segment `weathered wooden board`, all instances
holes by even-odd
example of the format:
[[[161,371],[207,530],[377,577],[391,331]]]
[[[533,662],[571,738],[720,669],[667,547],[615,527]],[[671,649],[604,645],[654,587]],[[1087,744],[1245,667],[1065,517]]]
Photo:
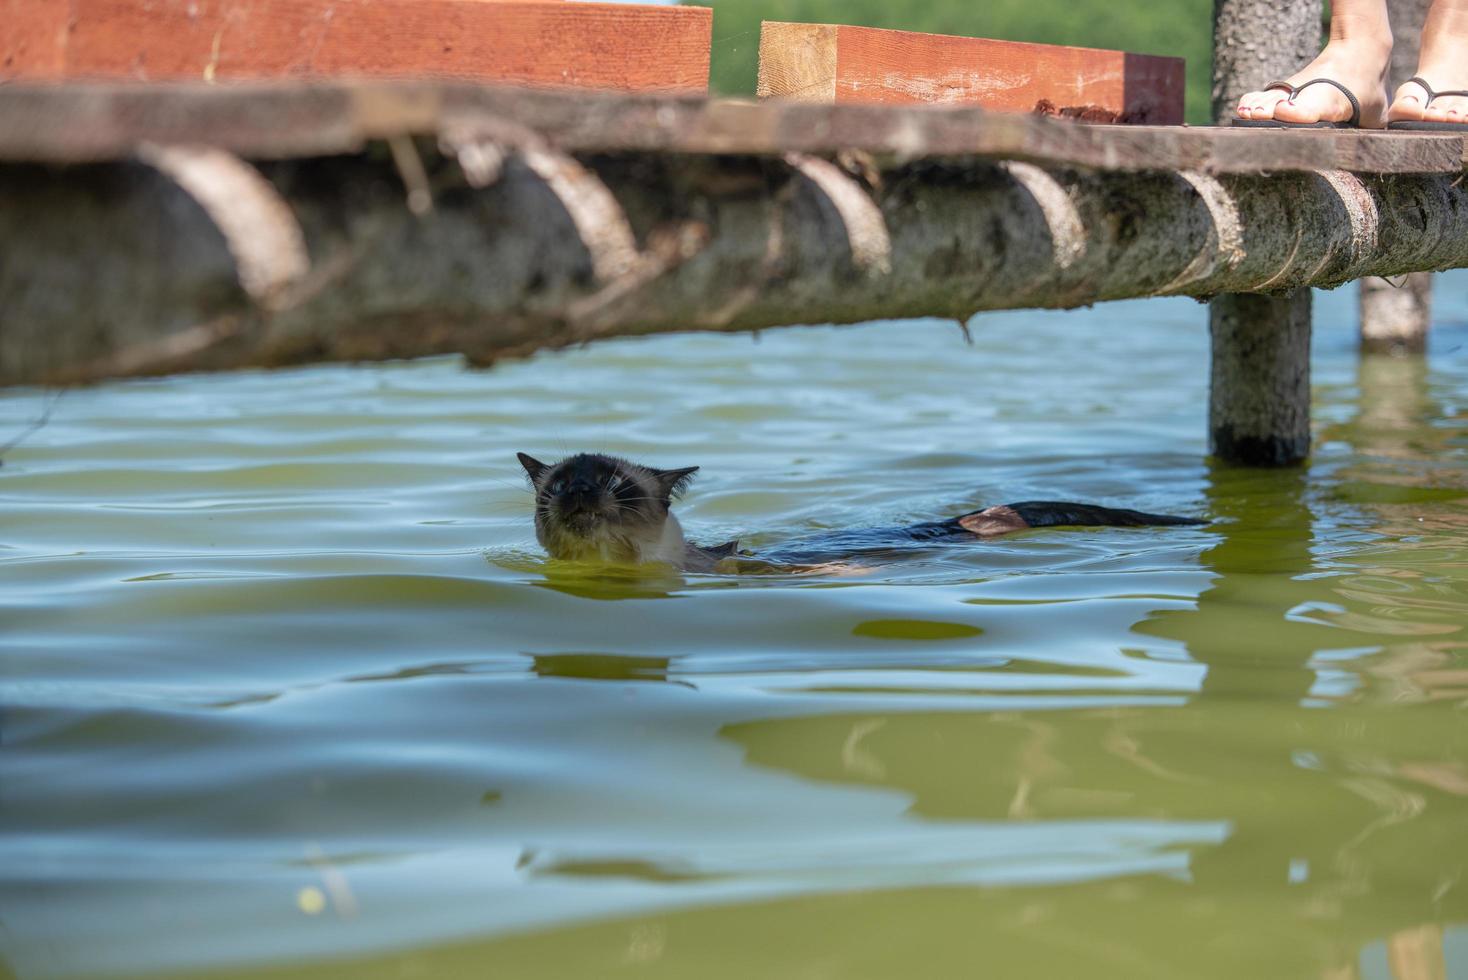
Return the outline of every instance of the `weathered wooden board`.
[[[702,7],[464,0],[129,0],[4,0],[8,24],[0,27],[0,56],[6,78],[17,79],[105,79],[147,81],[221,81],[363,77],[435,78],[647,92],[703,92],[707,90],[712,11]]]
[[[1464,166],[1465,141],[1461,135],[1094,125],[970,108],[759,103],[416,83],[190,86],[149,87],[122,85],[0,86],[0,160],[74,162],[127,158],[141,143],[213,145],[253,159],[355,152],[368,140],[403,134],[436,135],[449,129],[511,129],[572,152],[650,151],[778,156],[791,151],[827,155],[853,149],[896,160],[977,156],[1118,171],[1181,170],[1226,173],[1342,170],[1367,173],[1458,173]]]
[[[1106,50],[931,34],[840,25],[763,22],[761,30],[758,94],[762,97],[818,102],[900,104],[972,104],[998,111],[1063,115],[1096,122],[1121,122],[1171,125],[1183,122],[1185,76],[1183,59]]]

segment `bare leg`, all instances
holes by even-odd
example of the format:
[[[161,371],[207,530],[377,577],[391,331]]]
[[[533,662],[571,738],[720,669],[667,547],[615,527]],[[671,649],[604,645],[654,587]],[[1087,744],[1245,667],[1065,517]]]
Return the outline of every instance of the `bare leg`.
[[[1336,80],[1352,91],[1361,103],[1363,128],[1382,128],[1386,120],[1386,77],[1393,43],[1385,0],[1333,0],[1329,42],[1317,58],[1286,81],[1296,85],[1322,76]],[[1274,119],[1297,123],[1349,120],[1352,110],[1346,98],[1331,85],[1315,85],[1303,90],[1292,102],[1284,90],[1246,92],[1236,110],[1243,119]],[[1451,0],[1467,9],[1468,0]]]
[[[1417,74],[1431,84],[1435,90],[1468,90],[1468,0],[1433,0],[1424,26]],[[1399,88],[1389,111],[1390,120],[1416,120],[1440,122],[1468,122],[1468,97],[1442,97],[1427,104],[1427,93],[1417,83],[1407,82]]]

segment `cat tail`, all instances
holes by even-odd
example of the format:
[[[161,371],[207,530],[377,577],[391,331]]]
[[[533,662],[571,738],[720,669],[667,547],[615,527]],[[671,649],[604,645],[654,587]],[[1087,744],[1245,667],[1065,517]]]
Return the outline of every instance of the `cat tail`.
[[[1209,521],[1187,517],[1159,514],[1073,502],[1039,501],[1026,501],[1006,505],[1031,528],[1062,526],[1106,526],[1129,527],[1156,526],[1205,526]]]

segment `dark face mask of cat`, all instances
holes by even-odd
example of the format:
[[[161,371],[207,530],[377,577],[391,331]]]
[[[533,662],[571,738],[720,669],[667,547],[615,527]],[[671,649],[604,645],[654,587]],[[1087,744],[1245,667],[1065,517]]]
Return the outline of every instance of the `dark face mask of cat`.
[[[517,455],[528,475],[536,496],[535,522],[537,538],[553,559],[596,559],[619,562],[682,561],[684,546],[681,529],[668,510],[672,498],[685,487],[698,467],[661,471],[616,458],[597,454],[579,454],[549,465],[522,453]]]

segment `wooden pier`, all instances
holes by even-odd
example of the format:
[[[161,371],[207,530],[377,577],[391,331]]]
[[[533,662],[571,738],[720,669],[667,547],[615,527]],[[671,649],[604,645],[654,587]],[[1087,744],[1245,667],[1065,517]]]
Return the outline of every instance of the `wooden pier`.
[[[531,89],[436,80],[144,85],[113,82],[0,86],[0,384],[67,384],[140,374],[463,352],[475,363],[609,337],[686,330],[755,330],[784,325],[938,316],[964,321],[979,310],[1073,306],[1139,296],[1239,297],[1214,319],[1214,444],[1223,457],[1262,463],[1292,463],[1308,450],[1308,315],[1280,298],[1294,289],[1468,265],[1468,191],[1459,186],[1468,149],[1463,136],[1113,125],[963,106],[734,101],[662,94]]]
[[[465,351],[477,361],[602,337],[687,329],[748,330],[782,325],[925,316],[965,319],[979,310],[1074,306],[1135,296],[1267,292],[1468,264],[1468,192],[1458,186],[1465,150],[1463,137],[1098,126],[972,109],[727,102],[413,84],[299,86],[0,88],[0,295],[5,297],[0,379],[9,384],[87,381],[122,374]]]

